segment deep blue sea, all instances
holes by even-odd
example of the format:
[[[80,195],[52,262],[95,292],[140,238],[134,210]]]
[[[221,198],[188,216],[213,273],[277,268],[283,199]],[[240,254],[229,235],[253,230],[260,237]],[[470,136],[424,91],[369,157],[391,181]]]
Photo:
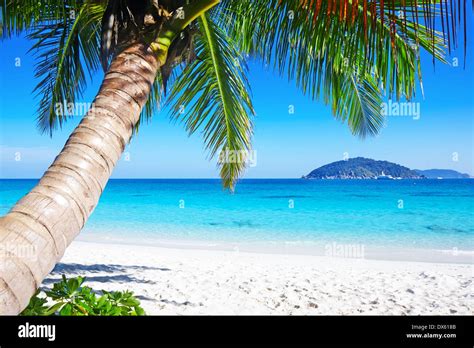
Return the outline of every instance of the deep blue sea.
[[[474,251],[474,180],[400,180],[394,181],[352,180],[241,180],[233,194],[223,190],[219,180],[158,180],[110,180],[98,205],[79,238],[84,240],[126,242],[141,244],[173,244],[214,246],[239,244],[281,247],[316,247],[333,243],[358,243],[367,247],[406,250],[416,249]],[[35,185],[36,180],[0,180],[0,214],[5,214],[11,206]]]

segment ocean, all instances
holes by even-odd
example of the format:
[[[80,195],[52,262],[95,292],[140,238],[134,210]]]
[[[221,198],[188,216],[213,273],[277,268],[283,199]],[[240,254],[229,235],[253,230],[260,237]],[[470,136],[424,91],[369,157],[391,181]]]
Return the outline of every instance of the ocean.
[[[161,179],[139,180],[116,180],[109,181],[96,209],[78,238],[79,240],[199,248],[217,248],[237,250],[328,254],[351,246],[372,258],[423,260],[433,258],[448,258],[452,261],[471,262],[474,249],[474,180],[396,180],[392,181],[360,180],[247,179],[239,181],[234,194],[223,190],[219,180],[175,180]],[[37,180],[0,180],[0,214],[6,214],[12,205],[34,186]]]

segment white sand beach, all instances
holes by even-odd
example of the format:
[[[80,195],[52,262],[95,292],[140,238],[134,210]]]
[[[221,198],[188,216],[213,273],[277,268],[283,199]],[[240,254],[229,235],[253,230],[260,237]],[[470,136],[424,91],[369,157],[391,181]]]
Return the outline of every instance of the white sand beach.
[[[251,315],[268,314],[355,315],[359,314],[404,315],[449,315],[474,314],[473,264],[457,264],[353,259],[318,256],[253,253],[233,251],[183,249],[76,241],[68,249],[62,260],[42,285],[48,287],[63,274],[70,276],[86,276],[86,284],[97,290],[132,290],[141,301],[147,314],[178,315],[247,314]]]

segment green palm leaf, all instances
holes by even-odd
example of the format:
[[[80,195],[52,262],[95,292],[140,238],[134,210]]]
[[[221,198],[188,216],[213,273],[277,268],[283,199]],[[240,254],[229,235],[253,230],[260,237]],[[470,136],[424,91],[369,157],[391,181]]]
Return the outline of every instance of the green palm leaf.
[[[357,135],[363,138],[369,135],[377,135],[384,124],[384,116],[382,112],[382,96],[381,91],[377,84],[377,80],[371,75],[360,77],[353,75],[351,76],[342,76],[343,82],[340,86],[341,90],[335,91],[336,95],[341,96],[341,99],[333,98],[333,106],[334,114],[343,121],[347,121],[349,127],[354,135]]]
[[[84,2],[84,0],[33,0],[5,0],[0,3],[2,22],[1,38],[7,38],[35,28],[40,23],[45,23],[60,20],[77,12]]]
[[[202,130],[206,146],[210,151],[211,157],[219,154],[220,173],[224,186],[233,189],[237,178],[246,165],[244,156],[251,150],[252,123],[251,117],[254,113],[248,90],[248,83],[245,76],[246,67],[239,53],[224,31],[217,27],[207,14],[199,18],[199,27],[201,34],[196,39],[197,60],[183,70],[174,82],[168,102],[172,104],[171,115],[173,119],[183,121],[189,134]],[[232,155],[224,158],[227,153]],[[230,159],[234,154],[235,160]]]
[[[39,108],[38,125],[41,131],[47,131],[51,133],[55,128],[60,127],[67,118],[72,116],[66,110],[65,105],[76,102],[77,97],[81,97],[87,83],[86,72],[91,79],[93,72],[97,71],[100,65],[99,53],[100,49],[100,33],[99,26],[104,10],[103,6],[99,5],[84,4],[74,16],[65,11],[63,19],[52,22],[37,23],[28,37],[36,42],[31,49],[39,59],[36,68],[35,76],[41,79],[35,90],[41,97]],[[58,108],[58,104],[63,106]]]
[[[383,123],[380,114],[372,107],[365,109],[361,106],[355,109],[335,105],[349,97],[342,93],[353,93],[354,100],[365,101],[355,92],[365,84],[362,80],[357,86],[351,82],[354,75],[359,78],[366,77],[370,80],[363,90],[371,93],[373,102],[376,93],[380,95],[379,84],[389,97],[410,99],[415,95],[417,80],[421,81],[421,72],[418,47],[422,47],[430,52],[438,59],[444,61],[445,48],[442,36],[410,18],[413,8],[402,9],[399,1],[394,1],[386,6],[387,15],[381,19],[379,5],[375,3],[376,12],[372,13],[361,5],[357,7],[350,20],[340,17],[339,12],[327,15],[329,1],[274,0],[264,2],[247,0],[236,1],[224,0],[218,14],[219,22],[237,43],[240,50],[263,59],[264,63],[273,66],[281,75],[285,75],[305,93],[315,99],[319,99],[322,95],[325,102],[332,105],[334,116],[347,121],[352,131],[362,136],[376,133]],[[406,15],[404,18],[393,16],[393,12],[403,10]],[[431,11],[434,15],[435,9],[426,7],[424,11]],[[315,10],[318,2],[320,6],[319,13]],[[370,84],[378,88],[369,88]],[[369,109],[373,112],[362,112]],[[420,9],[419,16],[424,12]]]

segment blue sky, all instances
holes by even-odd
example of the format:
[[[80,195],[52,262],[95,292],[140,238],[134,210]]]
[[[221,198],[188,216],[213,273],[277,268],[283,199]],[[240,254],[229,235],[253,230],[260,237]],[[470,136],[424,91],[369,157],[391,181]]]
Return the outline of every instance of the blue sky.
[[[425,98],[419,93],[415,101],[420,103],[420,118],[416,120],[411,117],[388,117],[387,125],[378,137],[362,140],[352,136],[347,126],[334,119],[331,115],[330,109],[321,102],[314,102],[297,90],[293,83],[262,67],[260,63],[250,62],[249,78],[256,111],[254,145],[257,155],[257,165],[247,170],[243,178],[297,178],[317,167],[333,161],[340,160],[346,155],[353,157],[361,156],[392,161],[413,168],[449,168],[474,175],[473,124],[474,109],[473,98],[474,83],[472,50],[474,42],[471,37],[468,43],[467,68],[463,69],[463,48],[456,50],[449,59],[459,58],[458,68],[437,63],[434,69],[429,56],[423,55],[423,71]],[[63,129],[55,132],[52,138],[41,134],[36,127],[36,110],[39,99],[31,94],[38,80],[34,78],[34,57],[27,53],[30,44],[25,38],[16,38],[1,42],[0,73],[0,178],[39,178],[59,152],[80,118],[71,119]],[[113,174],[114,178],[217,178],[216,159],[209,161],[199,133],[189,138],[181,125],[170,122],[164,109],[149,124],[141,126],[140,133],[131,142]],[[81,102],[92,102],[104,74],[96,73]],[[294,105],[295,114],[288,114],[289,105]],[[15,66],[18,57],[21,61],[21,66]]]

